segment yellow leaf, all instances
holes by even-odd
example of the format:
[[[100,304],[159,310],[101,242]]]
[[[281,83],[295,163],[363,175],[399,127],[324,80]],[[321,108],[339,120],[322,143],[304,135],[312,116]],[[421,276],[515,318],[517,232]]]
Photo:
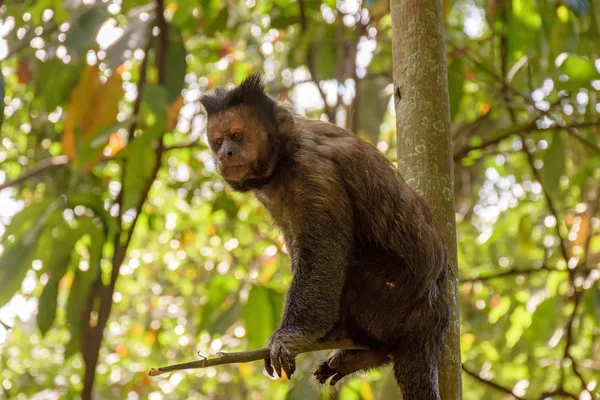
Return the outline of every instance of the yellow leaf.
[[[140,335],[145,332],[144,326],[138,323],[134,323],[131,327],[131,333],[134,335]]]
[[[155,332],[147,332],[145,335],[144,339],[146,344],[149,345],[150,345],[154,344],[156,340],[156,336]]]
[[[79,81],[71,93],[66,110],[66,116],[62,141],[64,153],[73,161],[77,156],[77,143],[83,143],[99,130],[107,127],[115,122],[118,112],[119,102],[124,94],[122,86],[123,82],[120,74],[112,74],[105,83],[101,83],[99,69],[95,66],[86,66],[81,75]],[[102,149],[98,149],[98,154],[84,166],[84,170],[88,171],[102,158]]]
[[[238,364],[238,365],[239,376],[243,379],[244,379],[254,374],[254,369],[255,369],[253,365],[245,363],[240,363],[242,364]]]
[[[166,131],[172,131],[176,127],[177,119],[179,115],[181,109],[184,103],[184,100],[182,96],[179,96],[178,99],[173,102],[169,105],[167,119]]]
[[[118,355],[122,357],[126,357],[128,352],[126,347],[123,345],[119,345],[116,349],[115,351]]]
[[[360,385],[359,392],[362,400],[373,400],[375,399],[370,385],[366,382],[362,381]]]

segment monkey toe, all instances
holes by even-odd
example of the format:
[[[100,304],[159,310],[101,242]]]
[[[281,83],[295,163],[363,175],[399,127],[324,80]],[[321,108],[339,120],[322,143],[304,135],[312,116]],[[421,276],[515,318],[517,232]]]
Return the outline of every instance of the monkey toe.
[[[315,379],[321,384],[325,384],[328,379],[339,373],[334,369],[329,366],[327,361],[322,361],[318,366],[313,375],[314,375]]]

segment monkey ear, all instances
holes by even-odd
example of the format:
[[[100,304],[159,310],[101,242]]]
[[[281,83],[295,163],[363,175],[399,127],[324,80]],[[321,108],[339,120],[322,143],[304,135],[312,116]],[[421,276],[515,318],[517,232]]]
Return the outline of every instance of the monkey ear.
[[[275,107],[274,115],[278,131],[283,134],[290,134],[294,128],[295,122],[295,112],[291,105],[281,103],[277,103]]]

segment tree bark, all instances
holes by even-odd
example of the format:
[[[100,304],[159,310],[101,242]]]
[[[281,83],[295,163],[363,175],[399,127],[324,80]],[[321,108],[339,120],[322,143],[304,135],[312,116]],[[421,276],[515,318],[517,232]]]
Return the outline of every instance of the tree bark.
[[[453,167],[451,147],[450,122],[442,0],[391,0],[394,88],[395,107],[397,118],[398,167],[407,183],[427,201],[446,242],[449,262],[449,282],[448,287],[452,310],[451,322],[439,374],[441,399],[461,399],[460,327],[458,309],[458,284],[454,198]]]

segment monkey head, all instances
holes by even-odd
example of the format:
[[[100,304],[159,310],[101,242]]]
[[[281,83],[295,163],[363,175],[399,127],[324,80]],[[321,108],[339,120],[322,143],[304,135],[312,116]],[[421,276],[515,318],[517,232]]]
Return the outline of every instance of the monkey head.
[[[279,162],[282,158],[286,134],[285,130],[290,128],[290,124],[293,120],[292,113],[265,93],[263,80],[259,74],[253,74],[248,77],[237,87],[230,89],[219,87],[212,92],[203,96],[200,100],[207,113],[207,138],[218,173],[235,190],[244,191],[257,188],[270,181],[276,171]]]

